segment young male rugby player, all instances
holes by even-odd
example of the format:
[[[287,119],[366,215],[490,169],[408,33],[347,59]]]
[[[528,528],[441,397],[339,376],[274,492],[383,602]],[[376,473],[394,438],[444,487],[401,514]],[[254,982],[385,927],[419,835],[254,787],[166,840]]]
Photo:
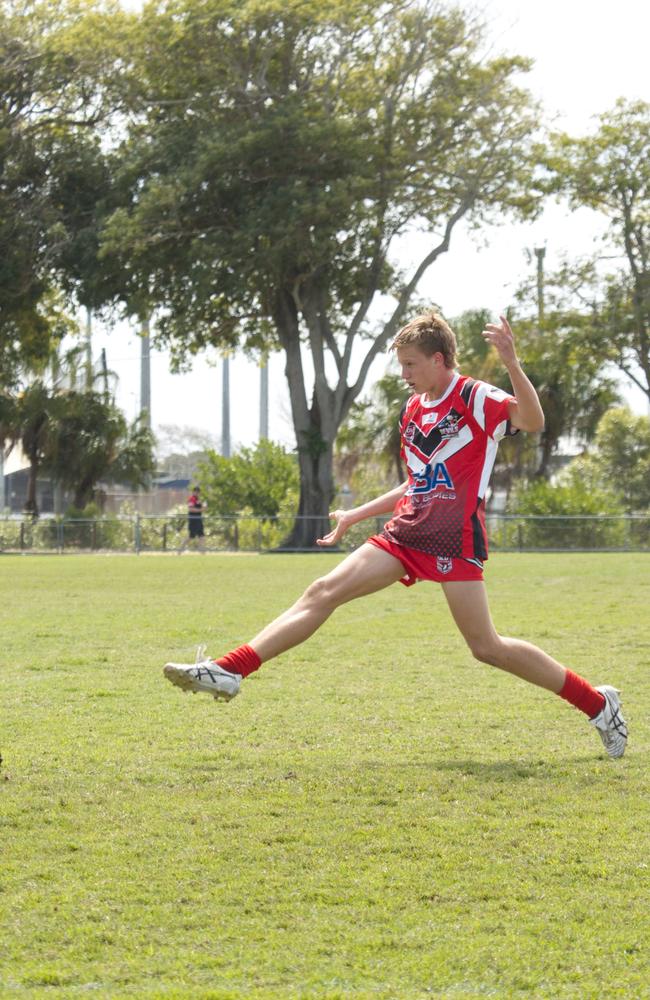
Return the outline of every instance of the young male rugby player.
[[[456,338],[446,322],[434,312],[419,316],[401,330],[393,343],[404,379],[412,393],[401,414],[400,424],[404,459],[409,472],[407,481],[380,497],[351,510],[332,512],[335,527],[318,542],[323,546],[335,545],[353,523],[383,514],[392,515],[381,534],[372,537],[326,575],[312,583],[296,602],[248,643],[215,660],[206,659],[194,665],[169,663],[164,668],[165,677],[185,690],[206,692],[221,700],[229,700],[239,692],[242,679],[269,660],[310,637],[340,605],[400,581],[408,586],[421,579],[440,582],[453,618],[475,658],[495,666],[559,695],[584,713],[597,730],[610,757],[623,756],[628,731],[620,710],[619,691],[608,685],[596,688],[531,643],[498,635],[492,622],[483,577],[483,561],[488,557],[483,503],[499,440],[508,433],[541,431],[545,422],[538,396],[519,363],[511,328],[505,318],[486,326],[482,336],[496,349],[510,376],[512,394],[456,372]]]

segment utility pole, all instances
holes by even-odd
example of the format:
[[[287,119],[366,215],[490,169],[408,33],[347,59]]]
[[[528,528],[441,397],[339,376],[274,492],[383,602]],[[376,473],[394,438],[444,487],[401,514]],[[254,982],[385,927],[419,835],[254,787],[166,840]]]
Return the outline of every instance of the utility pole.
[[[544,261],[546,250],[545,246],[535,247],[534,251],[537,258],[537,296],[538,318],[538,325],[540,333],[543,325],[544,315]]]
[[[268,354],[262,354],[260,362],[260,407],[259,430],[259,441],[267,440],[269,436],[269,384],[268,361]]]
[[[229,352],[225,351],[223,355],[222,364],[222,428],[221,453],[223,457],[229,458],[231,454],[230,427],[230,390],[229,367]]]
[[[91,310],[88,306],[86,309],[86,329],[85,352],[85,388],[87,392],[92,391],[93,385],[92,343],[92,314]]]
[[[100,367],[103,384],[104,398],[104,402],[108,404],[110,396],[107,364],[106,349],[102,348],[101,352]]]
[[[150,361],[150,336],[149,319],[145,318],[142,322],[140,335],[141,339],[140,400],[140,413],[141,419],[145,425],[149,428],[151,427],[151,384]]]

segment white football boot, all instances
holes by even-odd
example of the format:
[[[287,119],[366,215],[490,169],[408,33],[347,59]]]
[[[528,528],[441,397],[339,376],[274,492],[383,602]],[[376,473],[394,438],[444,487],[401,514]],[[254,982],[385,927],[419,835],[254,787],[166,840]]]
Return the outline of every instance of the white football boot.
[[[242,676],[225,670],[213,660],[204,657],[205,647],[199,647],[197,654],[197,662],[193,665],[170,662],[165,665],[163,669],[164,676],[173,684],[185,691],[210,693],[216,700],[229,701],[239,693]]]
[[[620,711],[620,704],[619,691],[607,684],[596,688],[605,698],[605,704],[599,714],[588,721],[596,727],[609,756],[613,758],[621,758],[625,752],[628,732],[626,723]]]

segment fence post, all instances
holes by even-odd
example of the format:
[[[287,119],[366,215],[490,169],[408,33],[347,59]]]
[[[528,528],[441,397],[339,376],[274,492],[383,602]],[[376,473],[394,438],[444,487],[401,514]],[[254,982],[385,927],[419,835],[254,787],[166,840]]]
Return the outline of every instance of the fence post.
[[[20,528],[20,548],[22,552],[25,547],[24,521],[21,521]]]
[[[163,526],[162,549],[162,551],[166,551],[167,547],[167,530],[168,526],[167,521],[164,521]]]
[[[141,535],[140,514],[136,512],[135,519],[135,527],[134,534],[135,548],[136,554],[140,554],[141,539]]]

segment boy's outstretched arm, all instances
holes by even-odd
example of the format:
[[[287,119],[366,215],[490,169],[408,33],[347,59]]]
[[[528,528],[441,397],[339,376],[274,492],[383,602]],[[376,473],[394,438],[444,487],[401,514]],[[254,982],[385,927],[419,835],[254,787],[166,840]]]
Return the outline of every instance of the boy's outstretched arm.
[[[509,374],[516,403],[511,403],[509,409],[509,418],[511,425],[526,432],[538,432],[544,429],[544,415],[537,392],[523,370],[516,353],[513,333],[505,316],[500,316],[500,324],[487,324],[482,333],[484,339],[495,347]]]
[[[335,527],[322,538],[317,540],[317,544],[323,546],[335,545],[351,526],[367,518],[392,513],[397,503],[405,493],[408,484],[408,480],[392,490],[358,507],[347,510],[336,510],[330,513],[330,517],[336,520]]]

